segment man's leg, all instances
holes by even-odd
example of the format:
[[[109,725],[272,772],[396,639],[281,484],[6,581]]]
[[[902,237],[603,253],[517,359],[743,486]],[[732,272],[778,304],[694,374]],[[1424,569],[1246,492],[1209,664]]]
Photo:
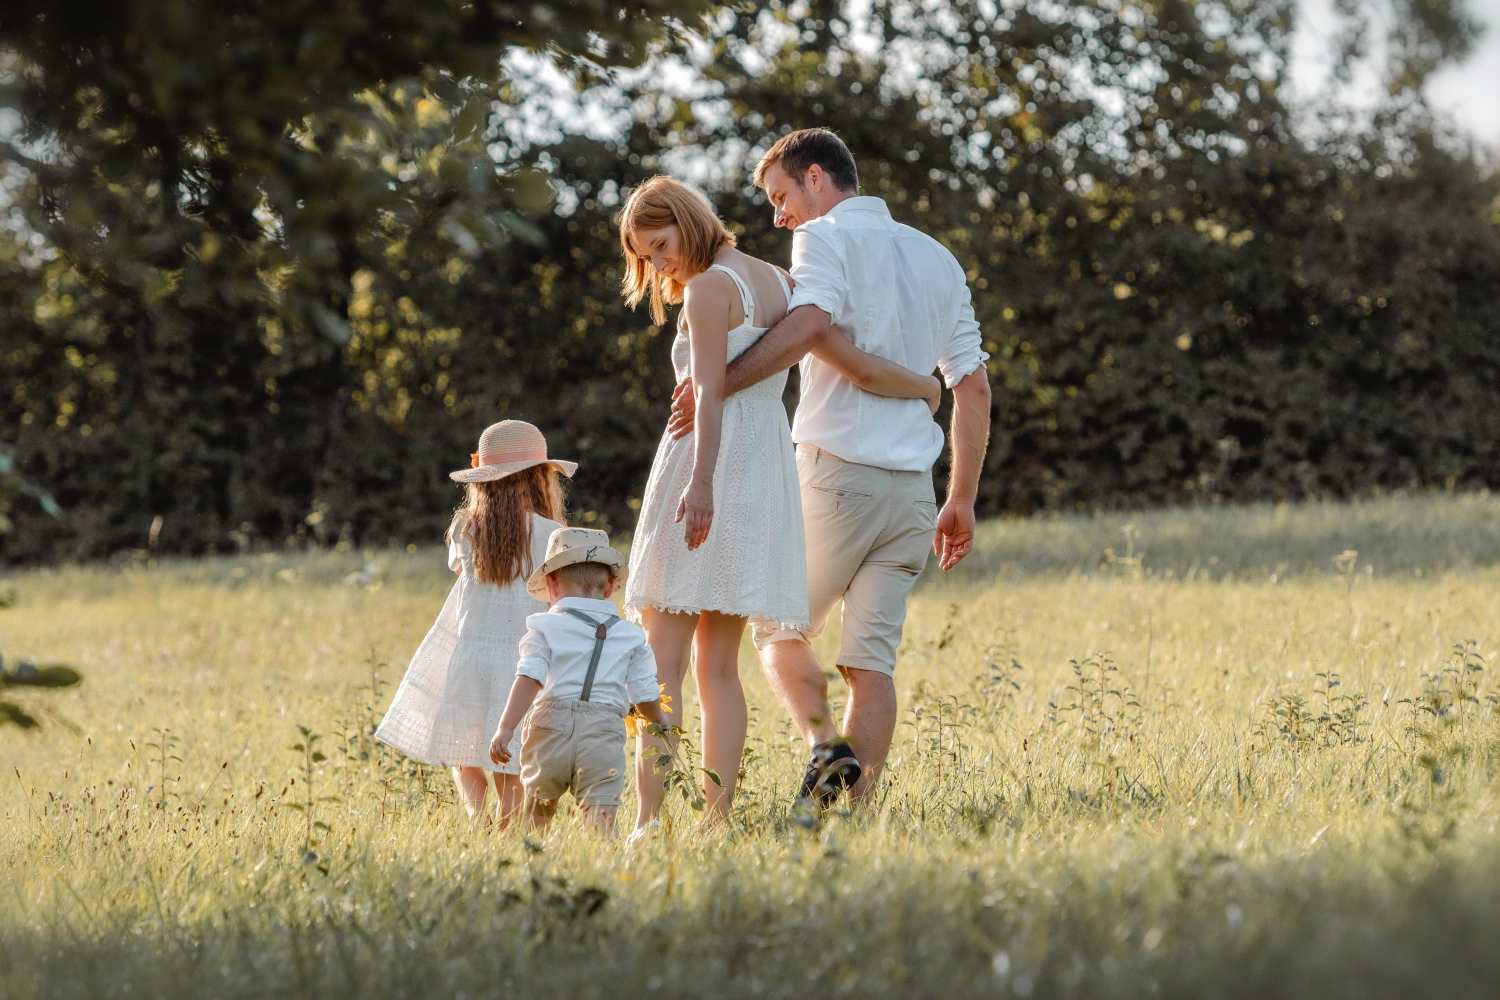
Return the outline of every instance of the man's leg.
[[[881,509],[874,514],[886,528],[876,545],[868,552],[845,592],[839,668],[851,690],[843,730],[864,770],[850,794],[857,801],[876,787],[893,739],[898,714],[893,676],[904,624],[910,590],[926,565],[936,516],[930,477],[904,474],[891,478],[890,491],[879,499]]]
[[[769,685],[810,746],[831,740],[838,735],[827,698],[827,681],[820,665],[807,642],[800,638],[789,638],[782,641],[773,642],[761,649],[761,660]]]
[[[897,717],[896,691],[892,677],[876,670],[839,667],[850,689],[850,697],[845,714],[843,731],[862,767],[862,777],[850,790],[851,798],[857,801],[876,786],[891,746]]]
[[[758,624],[753,633],[768,682],[811,748],[838,736],[827,697],[827,680],[808,642],[821,634],[831,613],[842,598],[875,534],[869,527],[867,515],[870,498],[867,493],[843,488],[840,479],[851,469],[860,469],[825,453],[799,445],[797,463],[804,526],[810,629],[785,629]]]

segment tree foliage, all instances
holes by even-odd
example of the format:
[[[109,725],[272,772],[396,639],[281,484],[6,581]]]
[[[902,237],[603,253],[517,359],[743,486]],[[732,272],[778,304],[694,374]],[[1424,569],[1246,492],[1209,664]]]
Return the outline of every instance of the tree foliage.
[[[992,449],[980,499],[985,511],[1333,495],[1416,485],[1496,485],[1500,439],[1490,420],[1500,364],[1488,292],[1500,277],[1500,186],[1473,158],[1444,143],[1406,90],[1369,125],[1307,138],[1279,96],[1293,22],[1288,2],[994,5],[963,0],[937,7],[881,0],[857,23],[833,0],[718,12],[704,38],[663,42],[650,67],[588,92],[618,128],[537,130],[544,111],[518,77],[493,84],[481,144],[502,178],[537,172],[559,192],[554,210],[529,214],[499,179],[483,198],[493,232],[442,214],[446,156],[427,175],[423,150],[452,145],[472,79],[418,89],[376,146],[412,151],[375,209],[331,181],[303,237],[263,233],[249,241],[285,264],[269,295],[248,299],[197,290],[190,267],[148,296],[89,267],[88,255],[45,236],[40,208],[0,248],[0,350],[6,359],[0,398],[28,475],[53,485],[69,513],[64,528],[17,532],[3,543],[12,558],[102,554],[139,545],[153,516],[164,515],[163,546],[194,552],[252,538],[377,541],[437,537],[457,496],[446,477],[488,421],[518,415],[543,426],[555,453],[583,462],[572,491],[576,518],[628,530],[672,390],[667,331],[619,303],[620,255],[611,217],[624,190],[660,169],[676,170],[704,185],[749,252],[785,263],[790,244],[746,179],[756,155],[789,127],[832,125],[857,154],[864,190],[952,248],[968,272],[996,386]],[[1407,34],[1436,60],[1472,34],[1454,4],[1428,5],[1425,21],[1398,4]],[[343,347],[316,333],[316,313],[284,308],[326,229],[335,251],[308,294],[333,314]],[[304,131],[283,140],[296,163]]]

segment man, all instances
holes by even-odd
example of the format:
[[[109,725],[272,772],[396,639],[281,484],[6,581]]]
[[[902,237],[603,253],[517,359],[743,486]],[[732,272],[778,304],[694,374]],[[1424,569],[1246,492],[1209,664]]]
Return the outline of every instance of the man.
[[[776,224],[793,230],[792,276],[796,284],[786,317],[727,368],[725,392],[731,395],[801,361],[801,398],[792,424],[805,524],[811,629],[757,625],[754,639],[771,685],[813,750],[801,795],[826,807],[846,786],[856,801],[874,788],[891,746],[897,715],[894,672],[909,591],[926,564],[929,541],[944,571],[958,563],[972,548],[975,501],[990,421],[990,392],[980,338],[963,269],[941,244],[911,227],[895,223],[882,199],[859,196],[855,161],[844,143],[828,129],[806,129],[783,136],[760,160],[753,178],[774,207]],[[810,353],[835,325],[857,346],[923,373],[938,368],[954,394],[952,466],[947,501],[938,511],[930,471],[943,448],[944,436],[923,401],[866,394]],[[844,607],[837,667],[851,690],[841,734],[832,721],[825,676],[809,645],[841,599]],[[673,434],[679,437],[692,429],[692,394],[686,382],[674,394]]]

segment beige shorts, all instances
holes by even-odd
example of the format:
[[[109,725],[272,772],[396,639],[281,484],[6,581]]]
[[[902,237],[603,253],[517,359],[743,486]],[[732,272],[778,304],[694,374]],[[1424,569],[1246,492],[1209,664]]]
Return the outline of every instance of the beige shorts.
[[[619,806],[626,769],[624,720],[612,706],[588,702],[548,699],[537,702],[528,714],[522,729],[521,779],[528,795],[552,803],[570,789],[582,806]]]
[[[805,531],[811,629],[790,628],[772,623],[756,624],[753,638],[758,649],[778,641],[807,640],[821,634],[835,605],[843,601],[841,637],[837,666],[893,674],[910,590],[924,567],[933,542],[937,510],[930,472],[894,471],[847,462],[814,446],[800,443],[796,449]]]

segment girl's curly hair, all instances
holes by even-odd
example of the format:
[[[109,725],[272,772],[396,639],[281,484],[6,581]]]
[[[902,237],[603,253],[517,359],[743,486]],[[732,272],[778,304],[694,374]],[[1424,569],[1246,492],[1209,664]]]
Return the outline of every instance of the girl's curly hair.
[[[503,586],[532,573],[530,513],[565,524],[565,513],[559,473],[550,465],[544,464],[531,467],[497,480],[466,484],[465,497],[447,533],[450,544],[457,533],[469,539],[472,550],[475,576],[479,581]]]

